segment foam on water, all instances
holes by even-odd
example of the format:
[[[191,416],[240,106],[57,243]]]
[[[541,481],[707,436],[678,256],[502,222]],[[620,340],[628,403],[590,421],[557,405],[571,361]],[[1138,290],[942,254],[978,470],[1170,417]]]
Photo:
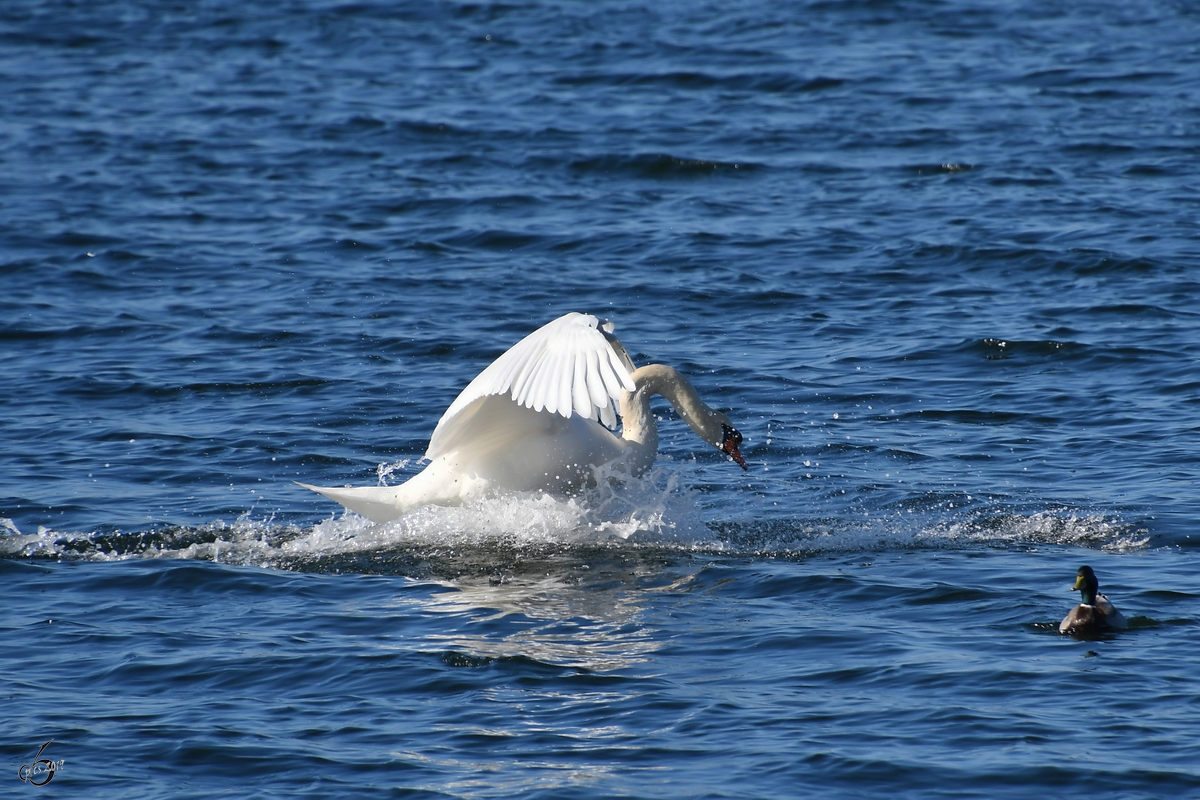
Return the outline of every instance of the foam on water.
[[[538,493],[516,493],[477,499],[458,506],[425,506],[388,523],[374,524],[352,512],[339,513],[311,527],[276,523],[272,518],[257,519],[248,511],[231,523],[220,519],[201,526],[182,526],[132,533],[110,530],[74,533],[41,526],[35,534],[23,534],[11,519],[0,520],[0,555],[118,561],[129,558],[179,558],[268,567],[326,557],[409,548],[443,549],[448,548],[557,546],[629,540],[635,543],[676,544],[689,548],[719,546],[704,521],[697,493],[687,488],[686,469],[658,467],[642,480],[616,484],[605,482],[578,497],[560,498]],[[381,479],[391,471],[380,468]]]
[[[643,480],[617,484],[605,482],[579,497],[561,498],[532,492],[477,499],[459,506],[425,506],[388,523],[374,524],[353,512],[338,513],[310,527],[280,523],[245,512],[230,523],[219,519],[205,525],[169,527],[139,532],[112,530],[66,532],[42,526],[33,534],[22,533],[11,519],[0,519],[0,556],[105,561],[145,558],[189,559],[269,568],[359,571],[373,568],[355,557],[407,553],[424,562],[472,553],[485,562],[507,562],[525,552],[592,552],[596,547],[800,558],[817,554],[906,549],[964,549],[984,545],[1011,546],[1064,545],[1123,552],[1147,547],[1152,539],[1145,528],[1108,513],[1067,508],[1018,509],[982,504],[952,512],[944,509],[922,513],[875,509],[858,518],[845,514],[766,520],[706,521],[701,492],[692,489],[688,465],[659,465]],[[411,558],[396,567],[402,571],[417,565]]]
[[[1067,509],[1020,512],[997,509],[974,510],[948,519],[914,519],[901,514],[885,514],[858,520],[839,518],[794,519],[719,525],[725,551],[773,557],[805,557],[818,554],[921,549],[972,549],[981,545],[1031,547],[1042,545],[1074,546],[1116,552],[1125,552],[1147,547],[1152,539],[1144,528],[1106,514]]]

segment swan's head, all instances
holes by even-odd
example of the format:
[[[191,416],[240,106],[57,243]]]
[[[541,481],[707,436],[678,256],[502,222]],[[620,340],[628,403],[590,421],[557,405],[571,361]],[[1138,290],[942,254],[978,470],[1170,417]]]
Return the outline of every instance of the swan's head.
[[[744,470],[748,470],[748,466],[739,449],[743,439],[740,433],[725,416],[718,413],[723,418],[721,423],[722,431],[722,438],[720,442],[716,443],[718,448],[729,456]]]

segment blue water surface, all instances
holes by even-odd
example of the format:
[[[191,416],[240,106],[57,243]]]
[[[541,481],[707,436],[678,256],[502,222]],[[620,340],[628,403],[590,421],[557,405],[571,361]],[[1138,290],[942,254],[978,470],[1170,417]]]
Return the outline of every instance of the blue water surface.
[[[0,367],[0,691],[4,794],[84,797],[727,798],[1200,797],[1197,527],[1200,512],[1200,11],[1178,0],[1115,3],[821,0],[794,3],[438,2],[18,0],[0,6]],[[661,402],[659,463],[643,481],[573,499],[505,495],[374,526],[295,484],[394,484],[415,473],[437,419],[469,379],[525,334],[569,310],[610,318],[635,361],[673,364],[742,430],[747,474],[705,445]],[[1077,566],[1090,563],[1131,628],[1092,641],[1058,635]],[[41,789],[17,774],[43,752],[63,765]]]

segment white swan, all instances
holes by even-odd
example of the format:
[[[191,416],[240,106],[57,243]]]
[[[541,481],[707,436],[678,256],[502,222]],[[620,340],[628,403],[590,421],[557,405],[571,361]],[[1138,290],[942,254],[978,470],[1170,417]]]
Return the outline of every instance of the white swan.
[[[612,323],[601,325],[595,316],[572,312],[556,319],[525,337],[480,373],[448,408],[436,426],[425,456],[429,466],[399,487],[328,488],[301,484],[378,523],[393,520],[422,505],[453,505],[491,491],[543,491],[566,495],[595,481],[595,468],[609,464],[636,477],[642,475],[655,461],[659,434],[650,407],[651,395],[664,395],[696,434],[748,469],[739,449],[742,438],[727,416],[706,406],[687,379],[672,367],[656,364],[635,368],[624,347],[612,334]],[[622,425],[620,438],[610,431],[617,423],[614,405],[618,406]]]

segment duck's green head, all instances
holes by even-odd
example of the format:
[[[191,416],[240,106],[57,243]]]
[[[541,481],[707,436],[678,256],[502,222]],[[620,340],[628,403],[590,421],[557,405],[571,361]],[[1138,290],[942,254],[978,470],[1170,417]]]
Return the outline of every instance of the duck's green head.
[[[1077,577],[1073,589],[1080,591],[1083,603],[1089,605],[1095,605],[1096,597],[1098,590],[1098,581],[1094,572],[1091,567],[1086,565],[1080,567],[1077,572]]]

